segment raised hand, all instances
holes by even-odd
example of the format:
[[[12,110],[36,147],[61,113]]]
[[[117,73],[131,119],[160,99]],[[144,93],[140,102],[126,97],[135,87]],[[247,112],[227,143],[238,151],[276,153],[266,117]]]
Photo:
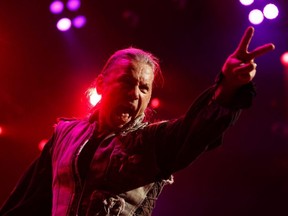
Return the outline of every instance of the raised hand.
[[[265,44],[256,48],[252,51],[248,52],[249,45],[254,33],[254,28],[250,26],[246,30],[238,46],[234,52],[227,59],[223,66],[222,71],[224,78],[224,82],[228,85],[230,89],[235,89],[251,81],[255,77],[256,71],[256,66],[257,66],[254,62],[255,58],[275,49],[275,46],[271,43]]]

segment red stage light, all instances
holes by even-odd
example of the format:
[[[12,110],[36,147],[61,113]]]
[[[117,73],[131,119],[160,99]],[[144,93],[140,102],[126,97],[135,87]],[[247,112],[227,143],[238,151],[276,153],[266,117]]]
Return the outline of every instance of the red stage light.
[[[280,58],[280,60],[283,66],[288,67],[288,50],[287,52],[283,53]]]
[[[160,107],[160,100],[157,98],[153,98],[151,101],[150,106],[151,104],[151,107],[155,109]]]
[[[0,136],[4,135],[3,134],[3,128],[4,127],[0,126]]]
[[[41,140],[38,144],[38,148],[41,152],[42,151],[48,141],[47,139],[45,139]]]

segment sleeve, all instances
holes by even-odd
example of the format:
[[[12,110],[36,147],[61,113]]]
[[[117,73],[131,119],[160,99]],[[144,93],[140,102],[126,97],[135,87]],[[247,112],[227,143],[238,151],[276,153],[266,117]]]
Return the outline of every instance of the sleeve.
[[[3,205],[0,210],[0,215],[6,216],[21,215],[39,215],[43,216],[47,215],[51,215],[52,197],[52,177],[51,158],[50,151],[53,141],[53,136],[47,143],[44,148],[41,154],[30,166],[21,178],[16,186],[8,198]]]
[[[215,148],[221,144],[225,131],[235,123],[241,113],[241,109],[247,106],[247,100],[250,104],[251,99],[254,95],[242,93],[241,92],[235,95],[235,100],[237,103],[232,103],[225,107],[213,100],[213,97],[216,86],[213,86],[204,92],[191,106],[185,115],[175,120],[152,124],[143,131],[144,132],[145,142],[154,147],[157,163],[162,173],[163,179],[175,172],[186,167],[190,164],[203,152]],[[243,107],[236,98],[240,95],[244,105]]]

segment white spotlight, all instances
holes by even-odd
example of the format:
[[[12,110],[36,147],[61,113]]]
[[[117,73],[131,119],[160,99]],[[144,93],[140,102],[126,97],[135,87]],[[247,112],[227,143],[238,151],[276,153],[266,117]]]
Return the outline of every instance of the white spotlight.
[[[279,11],[276,5],[272,4],[268,4],[264,7],[263,12],[264,16],[268,19],[274,19],[278,16],[279,12]]]
[[[251,23],[256,25],[262,23],[263,19],[264,21],[264,16],[262,12],[262,11],[259,10],[259,9],[256,9],[252,10],[249,14],[249,20]]]
[[[251,5],[254,1],[255,0],[240,0],[240,3],[243,5],[247,6]]]
[[[66,31],[70,29],[71,25],[71,20],[67,18],[63,18],[59,20],[57,24],[57,26],[58,30],[62,31]]]

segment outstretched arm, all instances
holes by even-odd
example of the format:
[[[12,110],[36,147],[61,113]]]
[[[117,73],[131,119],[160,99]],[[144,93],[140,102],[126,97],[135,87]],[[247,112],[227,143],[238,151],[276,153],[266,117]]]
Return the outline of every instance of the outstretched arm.
[[[256,48],[250,52],[248,51],[249,45],[254,33],[254,28],[250,26],[246,30],[238,46],[234,52],[229,56],[224,64],[222,69],[222,73],[224,77],[217,88],[215,92],[215,100],[221,103],[225,104],[229,104],[229,102],[234,95],[237,90],[242,86],[252,81],[256,74],[256,65],[254,61],[255,58],[275,49],[275,46],[271,43],[265,44]]]

